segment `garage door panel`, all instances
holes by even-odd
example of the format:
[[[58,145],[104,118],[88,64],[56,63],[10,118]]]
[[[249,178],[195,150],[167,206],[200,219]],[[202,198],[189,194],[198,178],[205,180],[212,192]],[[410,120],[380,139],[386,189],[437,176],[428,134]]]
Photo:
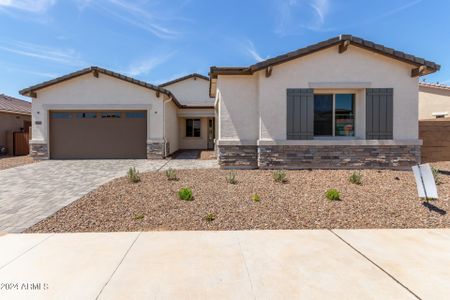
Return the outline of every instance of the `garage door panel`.
[[[50,152],[51,158],[59,159],[98,158],[146,158],[146,140],[147,134],[146,130],[147,124],[146,115],[146,111],[139,111],[138,117],[132,118],[127,118],[127,112],[120,112],[120,118],[102,118],[102,112],[97,112],[96,118],[81,118],[74,111],[71,115],[71,118],[63,117],[52,118],[52,113],[50,116]]]

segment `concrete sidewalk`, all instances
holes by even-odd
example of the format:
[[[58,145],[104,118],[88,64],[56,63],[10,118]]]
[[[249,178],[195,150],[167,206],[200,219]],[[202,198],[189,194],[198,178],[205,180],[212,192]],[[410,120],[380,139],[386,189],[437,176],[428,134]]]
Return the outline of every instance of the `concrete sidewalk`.
[[[11,299],[256,299],[447,299],[450,294],[450,229],[437,230],[333,230],[273,231],[179,232],[106,233],[42,234],[9,234],[0,237],[0,298]]]

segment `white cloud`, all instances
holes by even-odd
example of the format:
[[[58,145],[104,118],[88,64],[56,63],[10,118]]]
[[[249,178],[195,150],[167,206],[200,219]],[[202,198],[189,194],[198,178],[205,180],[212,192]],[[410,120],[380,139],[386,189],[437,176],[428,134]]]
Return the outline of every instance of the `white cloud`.
[[[7,9],[11,9],[23,11],[34,13],[41,13],[45,12],[52,6],[56,3],[56,0],[0,0],[0,9],[2,8]]]
[[[169,60],[175,53],[176,52],[171,52],[169,53],[156,55],[151,57],[146,58],[137,62],[131,64],[127,72],[125,72],[131,76],[137,76],[148,73],[155,68]]]
[[[328,0],[315,0],[308,4],[314,9],[314,10],[319,18],[317,21],[318,24],[321,25],[325,22],[325,19],[329,11],[329,4]]]
[[[81,59],[79,54],[75,50],[71,49],[61,49],[52,47],[44,46],[32,43],[18,41],[0,42],[0,51],[4,51],[23,56],[41,59],[54,62],[73,66],[77,66],[85,64]]]
[[[276,1],[276,6],[277,12],[276,16],[275,33],[281,36],[284,36],[296,33],[301,29],[306,29],[314,31],[330,31],[334,29],[330,28],[325,28],[324,26],[330,11],[330,4],[329,0],[285,0],[281,1]]]
[[[248,39],[246,39],[243,46],[244,51],[253,58],[256,62],[260,62],[265,60],[268,58],[263,58],[257,51],[252,41]]]
[[[91,0],[76,0],[80,9],[85,9],[89,7],[97,9],[121,21],[149,32],[162,39],[173,39],[179,37],[180,33],[176,30],[172,29],[172,24],[168,25],[167,23],[178,19],[172,16],[168,18],[162,17],[164,10],[155,6],[151,10],[147,7],[139,3],[122,0],[93,1]],[[151,11],[157,12],[154,15]]]

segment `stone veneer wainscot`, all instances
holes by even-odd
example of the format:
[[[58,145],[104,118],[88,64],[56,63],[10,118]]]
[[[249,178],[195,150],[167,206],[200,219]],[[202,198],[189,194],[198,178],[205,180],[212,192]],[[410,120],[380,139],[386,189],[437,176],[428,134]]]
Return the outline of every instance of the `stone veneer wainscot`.
[[[420,162],[420,143],[415,142],[390,141],[338,141],[325,144],[321,141],[316,142],[306,141],[302,143],[297,143],[277,144],[277,142],[264,142],[257,146],[239,145],[218,145],[220,167],[225,169],[242,168],[281,169],[306,169],[310,168],[333,169],[358,169],[367,168],[376,169],[380,168],[397,169],[408,169],[412,166]]]

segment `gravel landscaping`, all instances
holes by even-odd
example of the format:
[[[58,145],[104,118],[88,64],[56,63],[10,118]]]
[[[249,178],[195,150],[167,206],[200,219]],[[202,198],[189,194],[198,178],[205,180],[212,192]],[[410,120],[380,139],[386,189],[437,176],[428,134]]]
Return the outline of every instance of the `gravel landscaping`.
[[[272,171],[253,170],[249,171],[235,171],[237,184],[229,184],[225,178],[231,171],[212,169],[177,171],[178,181],[168,181],[164,172],[155,172],[140,174],[141,181],[133,184],[125,177],[113,180],[30,228],[26,232],[132,231],[163,230],[234,230],[257,229],[302,229],[325,228],[427,228],[450,227],[449,205],[450,195],[450,162],[434,163],[440,170],[439,200],[431,201],[434,211],[422,205],[423,200],[417,198],[416,186],[412,172],[405,171],[371,170],[362,170],[362,185],[350,183],[349,178],[353,171],[345,170],[317,170],[287,171],[287,183],[274,182]],[[178,198],[178,190],[183,187],[191,187],[193,194],[193,201],[183,201]],[[326,191],[333,188],[340,192],[340,201],[330,201],[325,196]]]
[[[35,162],[31,157],[27,156],[0,156],[0,170],[2,170],[19,166],[29,164]]]

